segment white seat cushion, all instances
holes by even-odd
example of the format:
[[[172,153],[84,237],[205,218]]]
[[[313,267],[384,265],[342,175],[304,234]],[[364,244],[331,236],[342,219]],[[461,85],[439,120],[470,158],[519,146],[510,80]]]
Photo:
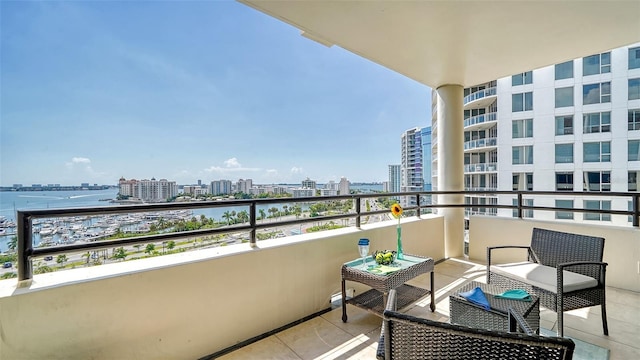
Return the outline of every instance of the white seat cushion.
[[[490,271],[546,290],[551,292],[556,293],[557,289],[557,272],[556,268],[551,267],[529,262],[522,262],[509,264],[491,265]],[[598,285],[597,279],[565,270],[563,273],[563,292],[569,292],[594,287]]]

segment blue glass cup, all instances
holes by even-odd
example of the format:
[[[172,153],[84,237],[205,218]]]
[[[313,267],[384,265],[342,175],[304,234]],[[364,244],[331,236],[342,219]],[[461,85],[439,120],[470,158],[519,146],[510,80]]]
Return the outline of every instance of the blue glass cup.
[[[369,250],[369,240],[364,238],[359,240],[358,245],[359,253],[362,258],[363,262],[363,269],[366,269],[366,257],[368,256]]]

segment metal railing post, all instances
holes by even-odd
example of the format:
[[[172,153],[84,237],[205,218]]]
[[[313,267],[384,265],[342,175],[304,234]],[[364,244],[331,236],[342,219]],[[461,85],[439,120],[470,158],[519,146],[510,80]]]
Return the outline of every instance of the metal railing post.
[[[633,218],[633,226],[636,227],[640,227],[640,194],[634,194],[632,203],[634,211]]]
[[[357,213],[356,220],[356,227],[359,228],[361,227],[361,199],[358,195],[355,199],[356,203],[356,215]]]
[[[20,282],[32,279],[33,275],[32,270],[32,265],[30,257],[32,253],[33,249],[32,236],[30,219],[19,211],[17,213],[17,237],[17,258],[18,280]]]
[[[518,198],[517,205],[517,217],[521,219],[523,218],[522,214],[523,196],[523,195],[520,191],[517,195],[517,200]]]
[[[251,228],[250,233],[250,246],[253,248],[257,247],[256,234],[256,202],[254,201],[250,203],[249,212],[249,220]]]

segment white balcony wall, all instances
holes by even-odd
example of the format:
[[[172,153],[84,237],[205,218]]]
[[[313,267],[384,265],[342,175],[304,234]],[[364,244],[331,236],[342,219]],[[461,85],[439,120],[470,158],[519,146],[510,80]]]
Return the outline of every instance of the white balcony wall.
[[[608,263],[606,271],[606,282],[608,286],[640,292],[640,229],[628,227],[601,226],[569,222],[524,220],[509,218],[474,216],[470,217],[469,243],[469,256],[472,261],[486,261],[486,248],[490,246],[511,245],[530,245],[532,229],[536,227],[566,232],[605,237],[604,262]],[[496,262],[512,262],[526,260],[526,253],[521,250],[501,250],[494,255]],[[495,260],[492,253],[492,262]]]
[[[356,228],[347,228],[259,242],[259,248],[253,249],[247,244],[216,248],[107,265],[36,275],[30,287],[16,288],[16,279],[0,281],[0,359],[193,359],[208,355],[328,308],[332,294],[339,293],[341,288],[340,268],[343,263],[358,257],[357,240],[363,237],[371,239],[371,249],[396,249],[395,220]],[[429,256],[437,260],[444,259],[444,224],[442,216],[430,216],[403,219],[402,229],[404,250],[408,253]],[[358,292],[363,290],[354,283],[349,283]]]

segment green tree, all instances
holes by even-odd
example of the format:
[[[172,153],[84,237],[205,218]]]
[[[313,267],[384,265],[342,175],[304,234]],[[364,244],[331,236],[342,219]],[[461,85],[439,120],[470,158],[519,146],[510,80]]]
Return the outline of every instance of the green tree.
[[[14,251],[16,251],[17,247],[17,236],[12,236],[9,241],[8,244],[8,246],[9,250]]]
[[[145,249],[145,253],[146,253],[150,255],[155,251],[155,244],[147,244]]]
[[[230,225],[230,223],[232,216],[230,212],[229,211],[225,211],[222,216],[227,222],[227,225]]]
[[[115,250],[113,254],[113,258],[119,260],[125,260],[125,259],[128,255],[126,251],[123,247],[120,247]]]
[[[175,241],[171,240],[167,242],[167,248],[170,250],[174,249],[176,245]]]
[[[61,268],[64,267],[64,263],[68,261],[68,259],[66,255],[65,254],[61,254],[56,257],[56,262]]]
[[[259,209],[260,216],[260,220],[263,220],[263,222],[266,216],[266,213],[264,209]]]
[[[243,211],[238,212],[237,216],[238,220],[240,223],[244,223],[249,221],[249,215],[247,211],[243,210]]]

